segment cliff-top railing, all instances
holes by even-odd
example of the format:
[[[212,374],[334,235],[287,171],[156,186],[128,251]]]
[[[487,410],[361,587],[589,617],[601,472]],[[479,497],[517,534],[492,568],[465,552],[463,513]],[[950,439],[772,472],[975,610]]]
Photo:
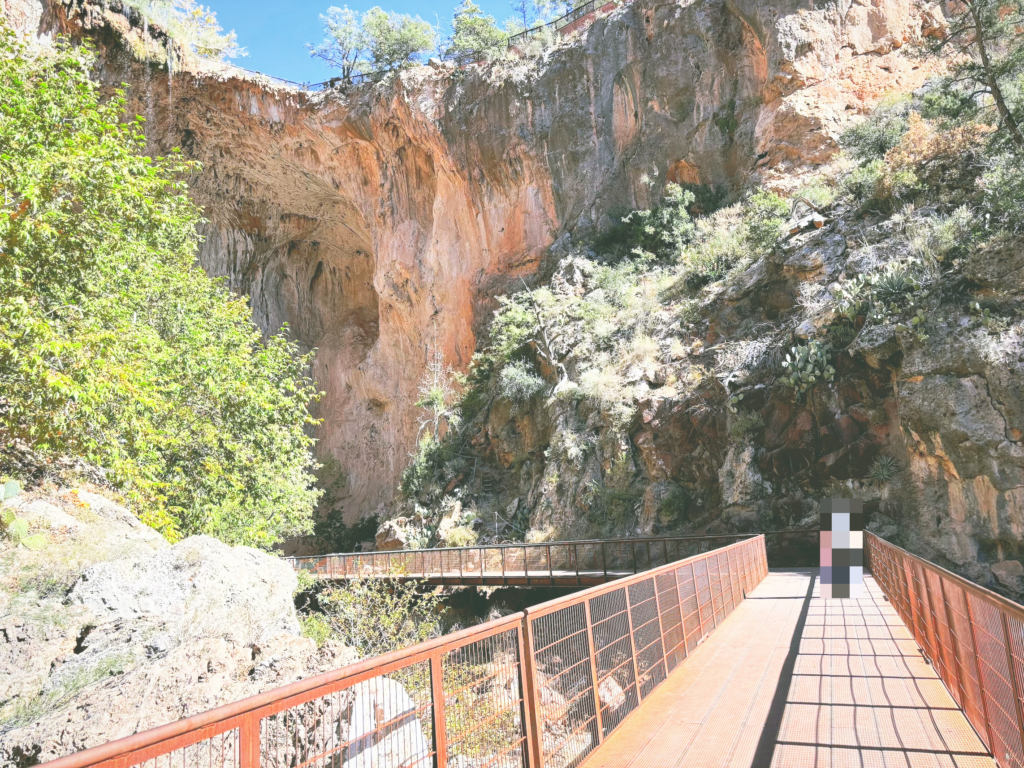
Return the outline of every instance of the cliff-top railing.
[[[509,37],[502,47],[514,49],[547,29],[559,32],[594,14],[600,10],[610,10],[626,0],[589,0],[552,21],[526,30]],[[299,82],[277,77],[232,64],[233,69],[267,80],[270,84],[314,92],[318,92],[341,85],[352,85],[380,81],[388,74],[397,70],[393,68],[351,74],[347,77],[336,77],[320,82]],[[488,55],[484,51],[465,51],[447,56],[457,67],[464,67],[481,61]]]
[[[170,724],[65,757],[48,764],[53,768],[146,766],[152,768],[368,768],[372,766],[508,768],[570,768],[592,753],[743,600],[768,573],[764,537],[758,536],[570,595],[457,633],[301,681]]]

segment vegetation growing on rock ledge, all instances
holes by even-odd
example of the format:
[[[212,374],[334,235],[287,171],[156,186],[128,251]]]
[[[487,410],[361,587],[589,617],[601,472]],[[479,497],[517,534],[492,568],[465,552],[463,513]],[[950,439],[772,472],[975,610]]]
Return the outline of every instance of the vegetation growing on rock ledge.
[[[306,375],[309,361],[282,335],[263,341],[245,301],[232,296],[220,282],[207,277],[195,263],[200,213],[189,199],[183,178],[196,168],[177,156],[151,158],[144,155],[145,139],[138,121],[122,122],[125,102],[121,94],[103,104],[88,74],[92,62],[88,51],[60,42],[49,52],[28,51],[2,26],[0,34],[0,386],[0,463],[11,464],[17,451],[34,456],[40,471],[59,457],[77,457],[103,468],[107,481],[123,491],[149,523],[172,538],[205,532],[231,542],[269,548],[281,538],[309,531],[315,499],[308,406],[318,392]],[[0,468],[14,474],[27,471],[20,465]]]
[[[1023,328],[1020,285],[997,276],[1019,273],[1018,240],[1024,217],[1020,151],[999,110],[963,109],[964,73],[956,70],[913,95],[890,99],[842,137],[843,154],[785,198],[763,189],[697,215],[695,189],[667,185],[657,206],[623,216],[619,225],[592,241],[562,249],[538,284],[499,298],[487,341],[475,359],[461,407],[462,422],[446,439],[425,446],[407,475],[396,523],[432,534],[438,544],[454,503],[470,511],[483,538],[569,538],[617,534],[774,529],[813,524],[814,501],[827,494],[861,495],[869,501],[875,529],[897,541],[922,527],[908,522],[920,515],[946,529],[920,488],[918,457],[943,450],[942,431],[969,429],[952,417],[936,423],[929,414],[938,402],[961,400],[972,376],[1000,392],[991,396],[1000,410],[1013,400],[1014,375],[991,367],[1018,357]],[[1011,117],[1024,110],[1016,90],[1006,87]],[[983,563],[960,564],[983,582],[991,580]],[[978,452],[956,466],[997,459],[975,443]],[[999,461],[1016,479],[1023,470],[1004,456]],[[995,75],[1010,79],[1012,56]]]

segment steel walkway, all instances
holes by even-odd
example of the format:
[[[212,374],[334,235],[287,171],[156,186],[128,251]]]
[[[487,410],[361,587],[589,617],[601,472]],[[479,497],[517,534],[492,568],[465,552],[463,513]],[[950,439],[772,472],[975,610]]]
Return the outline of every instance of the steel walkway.
[[[340,581],[375,578],[416,581],[434,585],[539,586],[574,587],[597,585],[643,572],[751,538],[756,534],[721,534],[717,535],[638,538],[583,541],[487,545],[464,547],[285,557],[295,570],[308,573],[321,580]],[[806,530],[764,532],[769,558],[782,557],[789,564],[814,563],[817,556],[817,532]]]
[[[737,609],[584,764],[582,768],[843,768],[847,766],[995,768],[994,761],[890,604],[870,576],[862,600],[822,600],[817,597],[816,571],[771,572]]]
[[[618,568],[607,568],[609,581],[468,629],[314,677],[53,761],[51,768],[591,768],[1022,768],[1024,763],[1024,608],[866,533],[866,597],[827,601],[816,597],[816,571],[769,571],[766,536],[696,542],[699,555],[677,550],[666,540],[659,566],[650,542],[629,543],[625,552],[650,569],[611,580]],[[594,552],[612,566],[610,541],[521,547],[523,572],[571,570],[576,579],[593,569]],[[453,560],[463,566],[478,562],[477,579],[490,572],[486,558],[465,550]],[[405,552],[427,570],[435,554]],[[328,562],[321,576],[339,578]]]

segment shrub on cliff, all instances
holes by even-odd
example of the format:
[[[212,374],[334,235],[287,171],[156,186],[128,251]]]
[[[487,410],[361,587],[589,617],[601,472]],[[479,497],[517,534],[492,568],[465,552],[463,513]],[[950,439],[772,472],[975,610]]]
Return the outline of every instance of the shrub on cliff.
[[[147,521],[171,538],[205,532],[229,542],[268,547],[283,537],[309,531],[315,498],[308,405],[317,392],[305,373],[309,362],[281,335],[262,341],[245,300],[234,298],[220,282],[208,278],[195,263],[200,213],[189,199],[183,177],[196,168],[178,156],[147,158],[140,120],[122,122],[126,102],[120,92],[104,104],[88,75],[92,62],[88,52],[59,41],[51,53],[30,53],[0,26],[0,336],[0,446],[23,444],[45,457],[76,456],[106,468],[108,479],[127,494]]]

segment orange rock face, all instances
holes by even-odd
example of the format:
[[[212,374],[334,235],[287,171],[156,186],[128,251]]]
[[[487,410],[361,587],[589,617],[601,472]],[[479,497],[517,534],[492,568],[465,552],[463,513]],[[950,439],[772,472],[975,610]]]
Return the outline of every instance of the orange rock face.
[[[609,224],[618,213],[650,204],[667,180],[736,188],[755,179],[769,180],[830,158],[843,125],[887,94],[917,88],[929,73],[902,50],[942,20],[908,0],[856,1],[844,15],[833,6],[809,10],[805,0],[701,0],[688,4],[638,0],[599,20],[546,60],[450,72],[418,67],[383,83],[313,94],[269,85],[231,71],[168,73],[164,64],[141,63],[129,52],[139,29],[91,5],[69,20],[62,4],[5,0],[5,13],[29,32],[67,31],[90,36],[100,45],[100,77],[107,84],[130,83],[130,109],[145,116],[153,152],[179,146],[204,166],[190,186],[209,219],[200,256],[202,266],[251,298],[256,321],[269,333],[285,325],[304,347],[318,349],[313,374],[326,394],[318,407],[320,457],[334,462],[347,481],[340,503],[349,522],[389,501],[417,441],[416,389],[429,355],[437,347],[455,368],[466,369],[493,304],[491,298],[535,271],[549,248],[566,235],[577,238]]]

